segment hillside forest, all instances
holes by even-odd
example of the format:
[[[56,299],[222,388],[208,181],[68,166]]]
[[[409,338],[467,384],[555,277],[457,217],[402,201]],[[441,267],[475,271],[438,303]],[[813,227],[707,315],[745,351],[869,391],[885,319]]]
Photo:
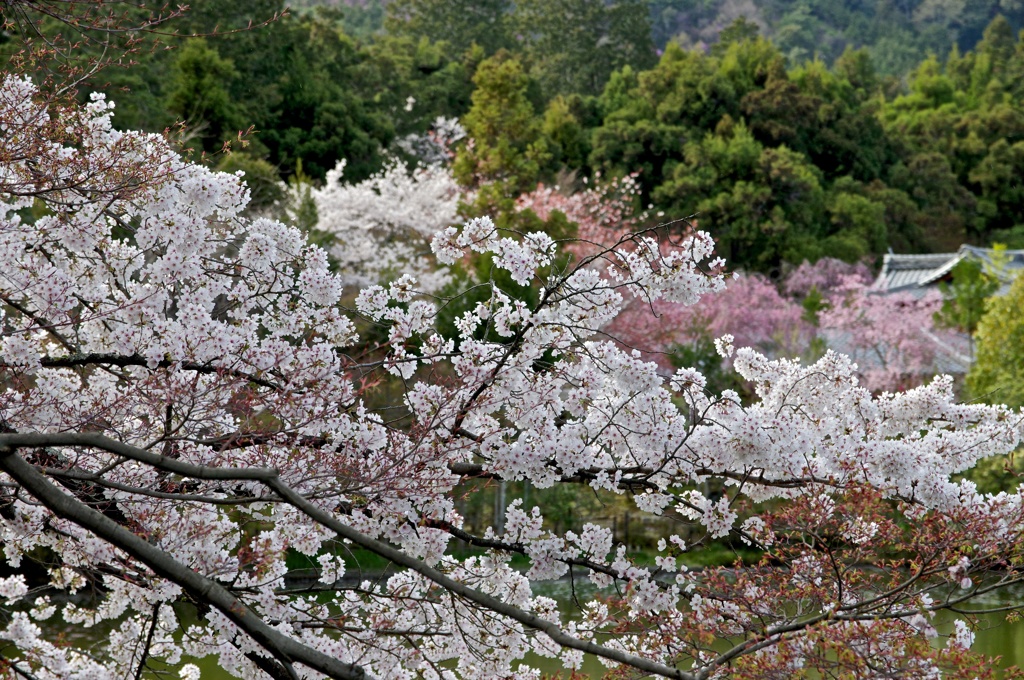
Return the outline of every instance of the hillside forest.
[[[214,0],[198,4],[175,25],[176,32],[208,38],[165,38],[159,48],[137,52],[132,68],[106,68],[93,83],[118,103],[115,124],[124,129],[164,130],[184,121],[181,143],[224,169],[247,168],[251,186],[297,177],[319,182],[343,159],[346,182],[365,180],[394,156],[415,162],[412,136],[428,134],[439,117],[460,120],[476,146],[456,147],[455,172],[462,186],[492,185],[483,203],[510,200],[540,184],[579,187],[584,179],[635,174],[641,190],[637,207],[674,218],[696,215],[732,267],[777,275],[791,265],[828,256],[854,263],[887,252],[951,251],[963,243],[1024,245],[1020,176],[1024,170],[1024,49],[1017,34],[1024,10],[1006,2],[966,2],[955,19],[941,2],[879,2],[872,12],[866,3],[762,2],[749,14],[736,2],[540,2],[397,0],[388,4],[382,30],[345,32],[354,19],[367,19],[371,5],[300,9],[255,30],[235,30],[285,9],[278,0],[240,4]],[[229,155],[218,152],[246,128],[252,131]],[[884,47],[896,39],[909,51],[897,60]],[[265,201],[275,201],[273,186],[264,186]],[[920,61],[905,65],[906,54],[920,54]],[[25,37],[8,31],[8,44]],[[715,36],[708,31],[732,18]]]

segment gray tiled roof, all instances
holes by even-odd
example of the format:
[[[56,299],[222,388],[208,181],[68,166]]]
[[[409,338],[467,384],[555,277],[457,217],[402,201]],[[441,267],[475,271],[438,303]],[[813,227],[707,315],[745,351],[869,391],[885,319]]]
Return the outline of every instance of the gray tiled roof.
[[[934,354],[931,366],[923,372],[930,374],[939,374],[962,375],[968,371],[971,365],[969,337],[966,333],[947,331],[940,338],[924,329],[920,329],[934,344]],[[825,340],[827,347],[839,353],[849,356],[861,370],[883,367],[878,354],[872,349],[859,346],[848,331],[833,329],[823,329],[820,336]]]
[[[885,255],[882,268],[872,287],[877,292],[883,293],[896,292],[923,292],[947,274],[961,261],[969,259],[986,264],[993,264],[993,249],[964,245],[956,253],[925,254],[898,254],[890,253]],[[1024,268],[1024,250],[1005,250],[997,257],[1005,261],[1004,268],[1008,279],[1020,269]]]

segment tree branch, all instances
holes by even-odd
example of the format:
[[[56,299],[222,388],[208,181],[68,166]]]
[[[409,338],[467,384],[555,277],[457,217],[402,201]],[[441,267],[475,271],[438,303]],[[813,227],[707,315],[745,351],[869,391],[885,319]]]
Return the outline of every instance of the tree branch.
[[[149,568],[156,574],[179,585],[192,597],[216,608],[257,643],[277,658],[281,677],[292,677],[285,668],[294,660],[336,680],[366,680],[368,676],[361,667],[340,661],[289,638],[269,626],[241,601],[220,585],[171,558],[168,554],[101,514],[62,492],[31,465],[15,453],[14,446],[32,446],[37,444],[15,444],[8,439],[15,435],[3,435],[8,441],[0,444],[0,467],[32,495],[57,515],[71,521],[123,551]],[[43,440],[52,435],[38,435],[34,437]],[[32,438],[31,434],[16,436]],[[50,440],[47,444],[58,445]]]
[[[265,468],[224,468],[191,464],[118,441],[97,433],[64,432],[66,433],[20,433],[0,434],[0,450],[6,447],[21,448],[64,446],[81,446],[99,449],[151,465],[162,470],[187,477],[209,480],[245,480],[264,481],[277,476],[277,470]]]
[[[61,357],[41,357],[40,364],[45,368],[78,367],[92,365],[114,366],[123,367],[134,366],[154,368],[148,359],[139,355],[125,355],[91,353],[87,354],[77,354]],[[250,373],[230,368],[203,363],[184,361],[172,361],[164,359],[158,362],[155,367],[162,368],[177,366],[184,370],[207,374],[225,373],[273,390],[283,390],[283,387],[276,383],[256,376]]]
[[[494,612],[515,620],[529,628],[543,632],[559,645],[591,654],[656,675],[677,680],[694,680],[694,675],[655,661],[573,637],[564,632],[554,623],[483,593],[450,578],[438,570],[394,547],[365,535],[340,521],[311,503],[276,477],[265,482],[274,491],[313,520],[330,529],[341,537],[420,574],[450,592]]]

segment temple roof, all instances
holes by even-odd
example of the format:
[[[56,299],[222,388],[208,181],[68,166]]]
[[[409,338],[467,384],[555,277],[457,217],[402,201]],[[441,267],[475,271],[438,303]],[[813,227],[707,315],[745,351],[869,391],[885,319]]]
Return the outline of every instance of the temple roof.
[[[901,254],[889,253],[884,256],[882,268],[872,286],[873,290],[882,293],[924,291],[946,277],[960,261],[971,260],[981,263],[987,270],[992,271],[1006,284],[1024,267],[1024,250],[997,250],[967,245],[963,245],[957,252],[933,254]]]

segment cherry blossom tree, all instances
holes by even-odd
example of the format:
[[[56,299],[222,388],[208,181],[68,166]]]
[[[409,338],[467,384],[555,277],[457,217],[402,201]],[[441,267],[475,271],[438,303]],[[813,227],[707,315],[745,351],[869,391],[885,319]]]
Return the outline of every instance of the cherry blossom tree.
[[[945,345],[938,337],[934,317],[942,305],[942,298],[938,291],[929,291],[920,298],[908,293],[874,294],[860,281],[852,280],[831,292],[831,305],[819,315],[821,328],[829,332],[832,345],[840,347],[857,360],[865,386],[874,390],[888,389],[896,391],[918,383],[928,375],[936,373],[936,361]]]
[[[569,221],[577,225],[577,239],[565,246],[578,257],[585,257],[619,241],[623,236],[639,229],[646,216],[636,214],[635,203],[640,193],[640,187],[635,174],[604,181],[599,175],[595,180],[595,186],[586,186],[583,190],[575,191],[541,183],[532,191],[522,195],[516,201],[517,211],[531,210],[542,220],[547,221],[556,210],[562,212]],[[584,177],[583,184],[588,185],[588,180]]]
[[[802,356],[815,334],[812,326],[803,319],[803,310],[797,302],[780,294],[775,284],[758,274],[737,274],[728,278],[724,289],[705,296],[693,306],[680,306],[659,301],[650,305],[634,304],[625,309],[608,328],[607,332],[625,346],[646,350],[651,360],[666,368],[671,367],[671,354],[675,346],[695,346],[707,340],[729,335],[733,336],[736,346],[753,348],[773,358]]]
[[[429,165],[410,169],[402,161],[394,160],[382,170],[367,180],[354,184],[343,184],[344,160],[328,174],[325,186],[311,191],[318,218],[316,229],[329,235],[334,241],[327,250],[337,264],[344,285],[364,285],[395,279],[404,273],[417,276],[420,291],[437,292],[449,281],[445,272],[437,267],[430,252],[429,240],[435,232],[456,222],[460,191],[447,168],[441,165]]]
[[[863,263],[849,263],[833,258],[822,258],[813,263],[805,261],[785,277],[783,288],[788,296],[804,299],[815,290],[827,297],[837,290],[855,283],[865,286],[869,285],[873,279],[870,269]]]
[[[396,146],[404,153],[426,166],[437,166],[446,165],[455,158],[454,146],[460,141],[465,138],[466,132],[456,118],[450,118],[439,116],[433,120],[430,130],[423,134],[411,133],[396,142]],[[410,97],[411,103],[415,101]]]
[[[994,666],[969,651],[974,634],[964,621],[938,646],[934,615],[1021,580],[1024,518],[1019,494],[984,496],[952,476],[1019,443],[1020,414],[1002,407],[957,404],[945,377],[903,394],[874,397],[857,383],[849,360],[831,352],[812,365],[776,360],[720,340],[719,349],[756,388],[756,402],[745,406],[734,393],[710,394],[700,373],[684,368],[669,376],[601,334],[630,299],[688,305],[725,287],[709,236],[697,231],[679,242],[651,230],[628,233],[564,269],[550,236],[498,230],[487,217],[442,229],[430,243],[441,266],[481,254],[537,296],[530,305],[488,280],[488,298],[460,316],[453,334],[442,336],[433,320],[448,301],[425,297],[411,276],[360,290],[353,310],[342,307],[345,279],[330,269],[328,255],[288,225],[241,216],[247,191],[238,178],[180,160],[160,136],[113,130],[110,104],[96,96],[85,108],[44,107],[30,81],[9,76],[0,88],[0,237],[3,340],[0,349],[0,540],[8,576],[1,577],[0,672],[6,678],[138,677],[152,663],[180,665],[183,679],[200,674],[185,658],[214,655],[224,671],[242,678],[539,678],[525,657],[532,652],[577,670],[585,654],[637,673],[679,679],[790,677],[805,670],[850,677],[992,677]],[[514,502],[501,532],[468,533],[454,506],[454,489],[466,477],[589,486],[588,492],[628,495],[640,511],[693,524],[698,537],[664,536],[652,564],[637,563],[599,522],[556,535],[545,524],[542,509]],[[765,556],[749,568],[688,572],[678,556],[726,535],[751,543]],[[578,593],[578,615],[567,616],[532,584],[565,577],[590,580],[597,594]],[[355,548],[380,555],[398,569],[374,581],[348,577]],[[53,619],[110,631],[89,647],[45,632]],[[299,555],[317,566],[313,583],[289,579],[288,557]],[[386,401],[374,391],[388,373],[401,379],[402,393]],[[174,604],[194,602],[200,620],[185,624]],[[385,342],[361,341],[357,330],[378,323]],[[56,592],[98,592],[94,599],[59,603]],[[479,554],[459,558],[451,539],[474,545]],[[517,553],[530,565],[524,573],[510,564]]]
[[[873,289],[870,271],[862,264],[848,264],[828,257],[813,264],[805,262],[787,277],[785,288],[790,295],[806,297],[814,291],[821,297],[818,324],[828,345],[853,357],[858,363],[858,372],[866,387],[873,390],[898,390],[917,385],[946,366],[959,366],[966,369],[970,363],[963,336],[937,322],[936,315],[943,306],[942,296],[938,291],[882,293]]]

